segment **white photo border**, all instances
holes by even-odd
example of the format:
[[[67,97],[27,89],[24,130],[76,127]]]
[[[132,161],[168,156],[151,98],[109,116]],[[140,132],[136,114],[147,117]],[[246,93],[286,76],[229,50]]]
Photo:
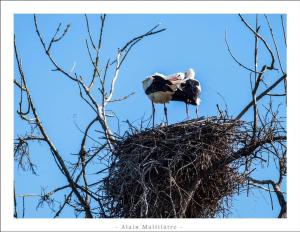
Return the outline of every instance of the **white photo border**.
[[[300,24],[300,2],[296,1],[172,1],[50,1],[6,1],[1,3],[1,231],[148,231],[142,229],[142,225],[157,225],[156,229],[150,231],[240,231],[244,230],[251,231],[300,231],[300,167],[299,137],[300,125],[300,103]],[[288,199],[288,219],[282,219],[17,219],[13,218],[13,113],[13,78],[14,74],[13,61],[14,14],[20,13],[70,13],[98,13],[166,14],[195,13],[204,14],[233,13],[276,13],[287,14],[287,38],[288,50],[287,54],[289,79],[288,84],[288,103],[287,112],[288,120],[287,124],[288,138],[288,175],[287,179]],[[122,228],[123,224],[132,227],[137,226],[138,229],[127,230]],[[161,229],[165,226],[171,226],[171,230]]]

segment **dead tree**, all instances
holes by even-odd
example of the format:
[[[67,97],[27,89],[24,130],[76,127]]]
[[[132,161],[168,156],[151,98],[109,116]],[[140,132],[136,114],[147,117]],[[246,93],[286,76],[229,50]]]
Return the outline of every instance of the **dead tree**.
[[[285,62],[279,54],[278,41],[273,32],[271,23],[267,15],[257,15],[255,26],[250,25],[244,17],[239,15],[243,27],[249,31],[254,39],[253,50],[253,66],[246,65],[233,53],[225,32],[225,43],[229,53],[235,62],[249,73],[251,101],[235,116],[217,106],[220,115],[202,120],[192,120],[173,125],[151,129],[145,128],[142,121],[139,127],[128,121],[128,130],[123,136],[110,129],[110,117],[119,117],[106,109],[109,104],[122,101],[135,93],[116,99],[114,95],[115,85],[118,80],[120,71],[128,54],[135,45],[146,38],[164,31],[157,25],[146,32],[130,40],[122,47],[116,50],[116,56],[103,63],[101,56],[102,41],[105,30],[106,15],[100,15],[99,31],[97,41],[93,39],[89,19],[85,14],[87,37],[85,43],[91,65],[91,77],[76,72],[70,73],[56,61],[52,48],[68,34],[70,25],[62,29],[62,23],[59,24],[53,36],[49,39],[44,38],[39,26],[38,17],[34,15],[33,22],[43,53],[48,59],[53,67],[53,71],[66,78],[78,88],[78,94],[94,114],[94,118],[86,126],[76,155],[77,161],[70,164],[58,150],[48,134],[39,115],[27,83],[27,76],[18,51],[16,37],[14,42],[16,64],[19,75],[15,77],[14,83],[20,92],[19,106],[16,113],[30,129],[27,134],[16,136],[14,154],[18,166],[35,174],[36,170],[29,151],[30,144],[34,142],[44,143],[48,148],[61,174],[67,183],[50,191],[43,190],[34,196],[39,198],[38,207],[46,203],[54,212],[54,217],[58,217],[66,206],[73,208],[76,216],[83,213],[85,217],[212,217],[226,214],[229,207],[225,204],[234,194],[258,188],[268,192],[273,207],[272,193],[276,194],[277,201],[281,208],[278,217],[286,217],[286,193],[281,190],[281,186],[286,176],[286,117],[281,113],[286,107],[286,79]],[[263,170],[269,166],[275,166],[278,173],[278,179],[257,179],[253,176],[257,170]],[[101,160],[102,169],[97,172],[98,181],[90,182],[86,172],[96,159]],[[23,199],[23,217],[25,213],[25,199],[33,195],[15,193],[15,217],[19,217],[16,204],[18,196]],[[90,136],[90,131],[98,125],[101,129],[96,131],[102,136],[96,139]],[[272,40],[268,41],[260,32],[262,26],[268,29]],[[55,208],[56,194],[63,191],[67,193]],[[261,50],[267,51],[269,60],[259,60]],[[98,141],[97,148],[86,145],[89,139]],[[285,31],[283,17],[281,17],[283,35],[285,40]],[[272,80],[265,78],[270,72],[273,76]],[[109,70],[113,70],[113,76],[108,76]],[[281,85],[284,92],[277,92]]]

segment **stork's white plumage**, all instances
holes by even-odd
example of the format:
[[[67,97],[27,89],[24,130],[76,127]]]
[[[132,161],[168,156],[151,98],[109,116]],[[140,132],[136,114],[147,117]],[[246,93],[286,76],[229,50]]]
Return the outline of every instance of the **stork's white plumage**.
[[[176,84],[171,82],[170,80],[166,79],[164,75],[157,73],[156,73],[151,76],[146,78],[143,82],[143,87],[145,91],[145,92],[151,101],[152,102],[153,118],[153,126],[154,128],[155,108],[154,103],[164,104],[164,110],[167,123],[168,123],[167,110],[166,106],[165,104],[169,102],[172,98],[172,96],[175,92],[177,88],[178,88]]]
[[[162,104],[167,103],[171,100],[172,96],[176,90],[178,88],[176,84],[167,79],[162,75],[161,75],[157,73],[152,76],[146,78],[143,82],[143,87],[147,95],[152,102]]]

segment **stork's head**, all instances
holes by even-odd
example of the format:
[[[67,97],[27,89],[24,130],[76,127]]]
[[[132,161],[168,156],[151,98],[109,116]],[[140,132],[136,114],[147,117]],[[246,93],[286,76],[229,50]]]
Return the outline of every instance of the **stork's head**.
[[[177,72],[176,78],[179,80],[183,80],[185,76],[185,73],[179,72],[178,74]]]
[[[154,76],[149,76],[151,77],[148,77],[144,80],[142,82],[144,90],[146,91],[148,87],[152,84],[154,78],[152,77]]]
[[[185,73],[185,78],[188,79],[194,79],[195,77],[195,71],[191,68],[189,68]]]

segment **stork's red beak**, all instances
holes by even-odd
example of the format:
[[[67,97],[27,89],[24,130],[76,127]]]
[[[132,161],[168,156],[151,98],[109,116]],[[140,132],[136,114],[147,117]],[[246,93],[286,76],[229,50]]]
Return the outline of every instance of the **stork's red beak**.
[[[167,79],[171,81],[176,81],[180,79],[176,76],[172,76],[173,77],[169,78]]]

